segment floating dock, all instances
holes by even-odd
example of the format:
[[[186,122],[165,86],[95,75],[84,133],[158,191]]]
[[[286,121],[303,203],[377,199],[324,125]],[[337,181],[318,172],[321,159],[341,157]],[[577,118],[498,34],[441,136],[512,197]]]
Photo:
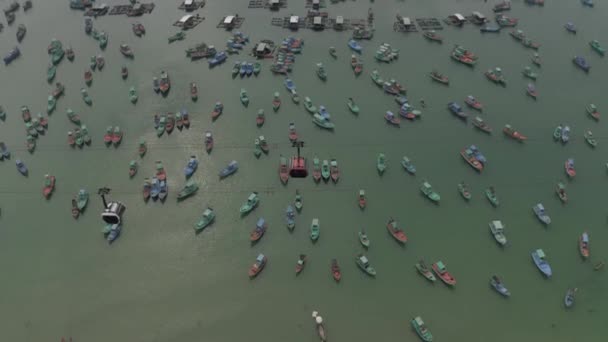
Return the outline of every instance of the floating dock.
[[[222,28],[230,30],[236,28],[236,29],[240,28],[245,19],[246,18],[236,15],[232,16],[226,16],[222,18],[216,27],[217,28]],[[226,23],[226,19],[230,17],[232,17],[231,23],[229,24]]]
[[[287,0],[279,0],[275,2],[272,0],[249,0],[248,8],[253,9],[263,9],[278,10],[283,8],[287,8]]]
[[[185,0],[185,1],[181,3],[178,7],[178,9],[188,11],[193,11],[198,9],[204,7],[206,3],[205,0],[195,1],[196,0],[191,1]]]
[[[416,22],[421,29],[424,30],[442,30],[443,28],[442,24],[441,24],[440,20],[439,20],[435,18],[415,18]]]
[[[120,15],[137,16],[151,13],[155,7],[155,3],[139,3],[135,5],[119,5],[113,6],[110,10],[108,14],[111,15]],[[87,14],[85,11],[85,17]]]
[[[278,18],[276,17],[271,19],[271,25],[293,30],[302,29],[320,30],[333,29],[339,31],[353,30],[357,26],[367,26],[367,19],[354,19],[342,18],[338,21],[337,18],[330,18],[326,12],[322,12],[315,16],[308,15],[304,17],[297,17],[298,21],[297,24],[291,20],[296,16]]]

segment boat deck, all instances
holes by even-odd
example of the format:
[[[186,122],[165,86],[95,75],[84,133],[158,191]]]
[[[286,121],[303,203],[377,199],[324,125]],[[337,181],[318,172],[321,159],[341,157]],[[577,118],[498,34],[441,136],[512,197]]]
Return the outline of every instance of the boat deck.
[[[285,8],[287,8],[287,0],[279,0],[278,7],[276,8],[271,8],[270,4],[270,0],[249,0],[248,8],[253,9],[260,9],[260,8],[264,9],[277,10]]]
[[[198,9],[204,7],[206,3],[205,0],[200,0],[202,1],[193,1],[191,5],[187,6],[186,7],[185,2],[182,2],[178,7],[178,9],[188,11],[193,11]]]

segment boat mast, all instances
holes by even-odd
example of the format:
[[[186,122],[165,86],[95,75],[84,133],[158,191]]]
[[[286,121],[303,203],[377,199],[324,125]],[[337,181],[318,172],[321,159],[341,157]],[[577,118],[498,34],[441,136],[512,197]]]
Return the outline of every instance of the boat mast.
[[[108,207],[107,201],[106,200],[105,195],[109,194],[109,193],[111,189],[107,187],[103,187],[98,189],[98,193],[101,197],[104,205],[104,209]]]

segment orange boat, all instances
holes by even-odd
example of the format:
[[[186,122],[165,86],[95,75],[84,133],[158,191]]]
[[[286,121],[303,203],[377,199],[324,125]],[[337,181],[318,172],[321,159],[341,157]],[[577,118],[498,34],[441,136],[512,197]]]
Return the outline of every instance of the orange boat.
[[[387,229],[389,232],[398,242],[403,243],[407,242],[407,237],[403,231],[399,227],[398,229],[397,222],[393,219],[391,218],[387,224]]]
[[[295,268],[296,275],[298,275],[304,269],[306,260],[306,255],[304,254],[300,254],[300,255]]]
[[[586,259],[588,258],[590,253],[589,248],[589,237],[586,231],[579,238],[579,250],[582,257]]]
[[[507,124],[503,129],[503,132],[510,137],[521,142],[527,140],[527,137],[523,135],[517,131],[513,129],[510,125]]]
[[[331,267],[332,275],[335,281],[338,282],[341,280],[341,271],[337,261],[337,259],[332,259],[331,263]]]
[[[432,264],[432,268],[434,272],[444,283],[448,285],[453,286],[456,284],[456,279],[448,272],[446,267],[441,260],[437,262]]]

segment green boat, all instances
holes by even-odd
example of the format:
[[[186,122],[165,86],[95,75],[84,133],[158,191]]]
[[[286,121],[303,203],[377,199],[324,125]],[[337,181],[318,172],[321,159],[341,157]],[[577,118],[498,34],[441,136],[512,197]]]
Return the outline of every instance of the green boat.
[[[257,158],[259,158],[261,155],[263,151],[262,150],[260,140],[257,138],[256,137],[254,144],[254,156]]]
[[[33,136],[29,135],[26,138],[26,145],[28,152],[33,153],[35,149],[36,145],[36,140]]]
[[[385,82],[380,76],[377,70],[373,70],[370,76],[374,83],[380,87],[384,87],[383,86]]]
[[[241,89],[240,92],[240,100],[242,104],[246,107],[248,106],[249,102],[249,98],[246,90],[245,89]]]
[[[82,212],[86,207],[88,203],[89,197],[89,193],[84,189],[80,189],[76,197],[77,204],[77,208]]]
[[[138,153],[140,157],[142,157],[146,154],[147,150],[147,146],[146,141],[144,137],[141,137],[139,141]]]
[[[65,52],[62,48],[58,48],[54,50],[53,50],[51,58],[53,64],[56,65],[62,60],[65,54]]]
[[[589,44],[595,52],[596,51],[599,55],[604,56],[606,50],[600,45],[599,41],[595,40],[593,40],[589,42]]]
[[[310,98],[309,97],[305,97],[304,106],[305,108],[309,113],[313,114],[317,113],[317,107],[313,105],[313,104]]]
[[[310,228],[310,237],[313,242],[318,240],[318,239],[320,235],[320,228],[319,221],[317,218],[313,218]]]
[[[68,118],[71,122],[77,125],[80,125],[81,122],[79,117],[78,115],[74,113],[72,109],[68,108],[66,111]]]
[[[362,230],[358,232],[358,234],[359,240],[362,246],[366,248],[369,248],[370,244],[370,241],[365,231],[362,228]]]
[[[80,130],[78,129],[76,129],[75,132],[75,138],[76,138],[75,142],[78,147],[82,147],[84,145],[84,141],[83,136]]]
[[[425,324],[420,316],[416,316],[411,322],[412,326],[421,339],[426,342],[432,342],[433,338],[431,333],[427,328]]]
[[[316,72],[318,77],[323,81],[326,81],[327,79],[327,73],[322,63],[318,63]]]
[[[424,181],[421,186],[420,188],[423,194],[429,199],[433,202],[438,203],[440,200],[440,195],[434,191],[430,183],[426,181]]]
[[[97,67],[97,61],[96,56],[91,56],[90,59],[90,69],[94,71]]]
[[[131,86],[129,90],[129,98],[132,103],[136,103],[138,99],[138,96],[136,90],[134,86]]]
[[[91,143],[91,138],[88,129],[86,125],[82,125],[80,129],[81,131],[82,137],[85,144],[90,145]]]
[[[429,281],[434,282],[436,279],[431,270],[426,266],[425,262],[421,259],[418,263],[415,264],[415,267],[418,272]]]
[[[295,90],[292,90],[292,96],[291,94],[292,101],[293,103],[298,104],[300,103],[300,100],[299,96]]]
[[[296,190],[295,202],[294,205],[297,211],[299,212],[302,210],[303,206],[302,196],[300,194],[298,190]]]
[[[586,110],[587,112],[593,119],[598,120],[600,119],[600,114],[595,104],[590,104],[586,106]]]
[[[555,141],[559,141],[561,139],[563,128],[561,125],[558,125],[555,129],[553,135],[553,137]]]
[[[3,122],[6,118],[6,113],[3,107],[1,105],[0,107],[0,120],[3,120]],[[54,107],[53,108],[54,110]]]
[[[350,111],[354,114],[358,114],[360,110],[358,106],[359,105],[356,105],[353,98],[349,98],[347,104],[348,107]]]
[[[85,88],[81,88],[81,94],[85,103],[88,105],[92,105],[92,100],[89,95],[87,90]]]
[[[326,118],[317,113],[316,112],[313,116],[313,123],[314,123],[318,126],[325,129],[332,130],[334,129],[335,125]]]
[[[279,107],[280,109],[281,103],[280,96],[279,92],[274,92],[273,97],[272,106],[273,104],[273,111],[278,111]]]
[[[330,170],[329,161],[327,160],[323,160],[321,168],[321,174],[322,178],[326,181],[328,181],[330,177]]]
[[[587,143],[593,148],[595,148],[597,145],[597,141],[594,137],[592,132],[588,130],[584,133],[584,137]]]
[[[416,173],[416,168],[412,161],[406,156],[403,156],[401,163],[402,167],[409,173],[413,175]]]
[[[485,190],[486,197],[487,197],[491,204],[495,207],[499,206],[499,200],[493,187],[489,187],[489,188]]]
[[[179,192],[177,196],[177,200],[179,201],[187,198],[191,196],[195,193],[196,193],[199,188],[198,184],[192,180],[189,180],[185,185]]]
[[[56,106],[56,102],[57,102],[54,96],[50,95],[49,94],[47,101],[47,113],[51,113],[55,110]],[[4,111],[0,111],[1,116],[4,117],[6,116],[6,112],[5,114]],[[2,120],[4,120],[3,117]]]
[[[531,68],[528,66],[526,66],[522,72],[524,76],[533,80],[536,80],[538,75],[537,73],[533,72]]]
[[[377,158],[377,169],[381,176],[383,174],[386,169],[387,168],[385,155],[382,153],[380,153]]]
[[[203,213],[201,217],[197,223],[195,224],[194,228],[196,232],[200,232],[201,231],[208,226],[213,222],[215,218],[215,214],[212,208],[207,208]]]
[[[108,41],[108,35],[106,32],[102,31],[99,35],[99,45],[102,50],[106,48]]]
[[[51,64],[51,65],[48,66],[47,71],[47,82],[52,82],[56,75],[56,70],[57,70],[56,66]]]
[[[232,76],[233,78],[237,76],[239,74],[241,65],[241,62],[238,62],[238,61],[234,63],[232,70]]]
[[[129,164],[129,175],[131,178],[134,177],[137,172],[138,168],[138,165],[136,161],[135,160],[131,160]]]
[[[257,192],[252,192],[249,196],[247,200],[240,208],[240,213],[242,214],[246,214],[250,212],[258,205],[259,201],[258,194]]]
[[[458,184],[458,190],[462,197],[466,200],[470,200],[472,196],[466,183],[462,182]]]
[[[171,35],[168,39],[169,44],[170,43],[174,42],[178,40],[182,40],[185,38],[186,34],[185,32],[181,31],[178,32],[172,36]]]
[[[261,69],[261,63],[257,62],[255,64],[254,62],[253,68],[253,72],[255,76],[256,74],[256,76],[260,73]]]
[[[159,120],[159,123],[156,131],[158,137],[162,136],[165,131],[166,127],[167,118],[166,115],[162,114]]]
[[[376,276],[376,271],[370,264],[368,259],[365,255],[361,254],[359,254],[355,259],[355,261],[358,267],[366,273],[371,276]]]

